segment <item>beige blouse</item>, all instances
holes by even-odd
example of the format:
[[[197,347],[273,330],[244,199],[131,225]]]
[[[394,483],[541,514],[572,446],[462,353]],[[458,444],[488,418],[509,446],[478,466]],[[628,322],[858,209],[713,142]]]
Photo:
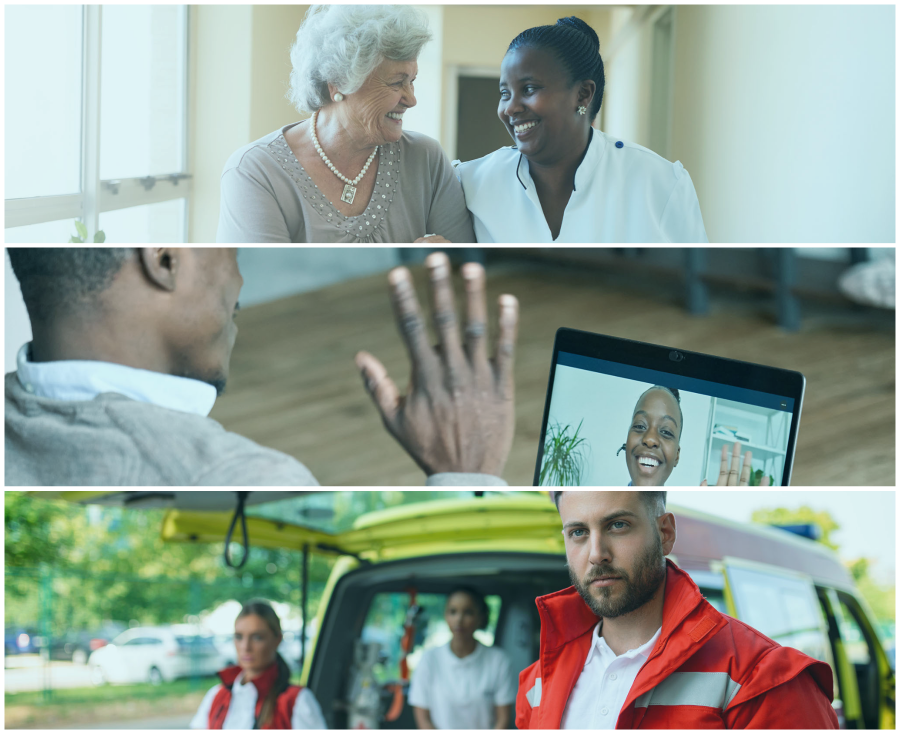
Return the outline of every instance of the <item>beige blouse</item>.
[[[455,243],[475,243],[475,236],[460,184],[449,161],[437,141],[418,133],[404,131],[399,141],[381,146],[374,189],[367,209],[357,217],[345,217],[324,196],[297,160],[283,136],[285,132],[300,122],[288,125],[236,151],[227,162],[221,178],[221,201],[217,240],[221,243],[409,243],[427,234],[440,235]]]

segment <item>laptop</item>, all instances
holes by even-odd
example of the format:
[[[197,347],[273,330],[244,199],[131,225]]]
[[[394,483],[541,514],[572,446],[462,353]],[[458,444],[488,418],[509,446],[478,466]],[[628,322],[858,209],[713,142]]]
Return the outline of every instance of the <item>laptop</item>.
[[[742,472],[745,452],[751,452],[748,486],[780,486],[789,486],[805,386],[805,376],[797,372],[561,327],[556,334],[534,477],[534,486],[698,486],[704,478],[710,486],[716,485],[722,470],[723,446],[729,467]],[[731,460],[735,443],[740,443],[741,467]]]

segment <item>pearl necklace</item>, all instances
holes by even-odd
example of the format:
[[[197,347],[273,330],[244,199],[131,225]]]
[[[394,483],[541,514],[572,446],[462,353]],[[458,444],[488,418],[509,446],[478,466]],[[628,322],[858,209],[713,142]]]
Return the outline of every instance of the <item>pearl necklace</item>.
[[[318,109],[312,115],[311,135],[314,146],[323,161],[330,170],[340,179],[346,184],[340,198],[344,203],[352,204],[357,190],[356,186],[364,176],[379,150],[379,146],[372,152],[358,176],[352,180],[340,173],[324,152],[318,140],[316,133],[316,124]]]

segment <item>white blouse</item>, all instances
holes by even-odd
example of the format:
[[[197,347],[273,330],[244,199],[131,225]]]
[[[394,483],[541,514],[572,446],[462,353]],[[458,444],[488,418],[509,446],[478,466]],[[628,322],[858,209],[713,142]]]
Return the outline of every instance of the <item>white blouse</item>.
[[[232,687],[232,694],[227,714],[222,725],[222,729],[253,729],[258,691],[251,682],[242,683],[243,673],[235,681]],[[293,707],[291,723],[291,729],[328,729],[320,706],[314,695],[309,689],[304,687],[298,694]],[[208,691],[194,717],[188,726],[192,729],[208,729],[210,712],[215,698],[222,687],[220,683]]]
[[[486,647],[476,642],[476,651],[463,658],[458,658],[450,649],[449,644],[425,651],[413,675],[408,695],[408,705],[428,710],[432,722],[437,729],[492,729],[495,722],[495,707],[513,704],[516,700],[517,678],[505,653],[499,647]]]
[[[503,148],[479,159],[463,163],[455,162],[457,176],[462,184],[468,208],[472,214],[477,242],[482,243],[502,242],[529,243],[663,242],[681,243],[708,242],[697,197],[691,178],[680,162],[672,163],[646,148],[592,129],[588,149],[576,172],[574,190],[566,207],[559,236],[553,240],[530,173],[527,159],[513,147]]]

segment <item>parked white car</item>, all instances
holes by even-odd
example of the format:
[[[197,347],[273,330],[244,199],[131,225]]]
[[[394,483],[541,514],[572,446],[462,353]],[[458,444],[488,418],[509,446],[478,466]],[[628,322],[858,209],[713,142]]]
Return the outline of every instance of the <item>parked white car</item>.
[[[136,627],[123,632],[109,644],[93,652],[88,661],[92,682],[96,685],[107,683],[130,683],[149,682],[155,685],[195,674],[203,676],[212,675],[222,667],[222,658],[215,646],[213,635],[194,625],[178,625],[151,627]]]

